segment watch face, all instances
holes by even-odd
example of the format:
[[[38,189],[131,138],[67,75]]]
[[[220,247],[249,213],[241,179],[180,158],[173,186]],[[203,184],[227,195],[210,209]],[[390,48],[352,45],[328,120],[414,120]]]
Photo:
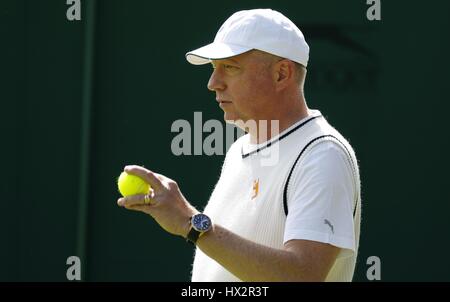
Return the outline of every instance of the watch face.
[[[204,232],[210,229],[211,227],[211,221],[209,217],[207,215],[203,214],[197,214],[192,217],[192,225],[197,231]]]

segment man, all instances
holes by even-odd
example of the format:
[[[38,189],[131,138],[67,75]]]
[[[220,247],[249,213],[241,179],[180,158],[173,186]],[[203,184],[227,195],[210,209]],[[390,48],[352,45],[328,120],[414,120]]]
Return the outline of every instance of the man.
[[[351,146],[325,119],[318,110],[309,110],[304,99],[303,87],[309,55],[309,48],[300,30],[288,18],[269,8],[236,12],[222,25],[213,43],[188,53],[187,60],[193,64],[211,63],[214,69],[208,83],[208,89],[215,92],[217,101],[224,112],[224,119],[248,132],[232,145],[226,155],[220,178],[203,213],[192,207],[182,194],[175,182],[164,176],[137,166],[126,166],[125,171],[140,176],[152,186],[153,190],[149,195],[139,195],[118,199],[119,205],[150,214],[167,232],[186,238],[197,246],[192,275],[192,281],[351,281],[354,273],[359,238],[360,220],[360,185],[357,161]],[[280,154],[275,162],[264,164],[264,152]]]

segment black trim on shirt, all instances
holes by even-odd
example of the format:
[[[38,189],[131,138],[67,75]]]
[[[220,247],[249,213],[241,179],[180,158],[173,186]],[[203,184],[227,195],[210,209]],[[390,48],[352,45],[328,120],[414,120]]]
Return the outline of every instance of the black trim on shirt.
[[[269,147],[273,144],[281,140],[295,131],[299,129],[309,122],[317,118],[323,116],[321,115],[317,115],[307,120],[290,130],[289,131],[278,138],[270,142],[264,146],[257,149],[253,151],[246,154],[244,154],[242,145],[241,148],[241,154],[243,159],[255,153],[259,152],[264,149]]]
[[[335,136],[331,135],[323,135],[313,139],[305,146],[296,159],[288,175],[288,177],[285,184],[283,192],[283,204],[284,210],[286,217],[288,214],[287,193],[287,191],[289,182],[292,174],[298,162],[302,155],[309,146],[316,141],[320,139],[322,139],[326,137],[330,137],[334,139],[342,145],[346,151],[349,158],[353,165],[357,164],[355,162],[354,164],[352,159],[351,154],[345,145],[338,139]],[[359,198],[357,197],[355,204],[353,213],[353,217],[355,217],[357,207]],[[355,170],[356,166],[352,168]],[[356,174],[356,169],[355,172]]]

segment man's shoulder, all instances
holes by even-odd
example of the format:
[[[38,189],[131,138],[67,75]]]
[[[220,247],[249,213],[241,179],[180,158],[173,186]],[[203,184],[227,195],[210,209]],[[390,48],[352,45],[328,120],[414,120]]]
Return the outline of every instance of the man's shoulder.
[[[347,151],[350,156],[354,156],[354,151],[350,143],[347,138],[338,131],[335,127],[330,124],[326,118],[322,116],[321,118],[315,121],[316,127],[314,127],[314,133],[308,143],[312,145],[315,141],[319,142],[323,141],[330,142],[329,146],[333,146],[333,144],[338,147],[343,148],[343,151]],[[334,148],[328,148],[331,150]],[[338,152],[338,149],[334,150]]]

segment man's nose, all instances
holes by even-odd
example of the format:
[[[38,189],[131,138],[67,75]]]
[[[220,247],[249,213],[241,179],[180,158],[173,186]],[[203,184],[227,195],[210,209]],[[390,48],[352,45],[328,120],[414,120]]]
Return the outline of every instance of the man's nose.
[[[225,83],[224,83],[219,71],[216,69],[214,69],[213,73],[212,73],[208,82],[207,86],[210,91],[215,91],[220,90],[218,91],[224,90],[226,86]]]

